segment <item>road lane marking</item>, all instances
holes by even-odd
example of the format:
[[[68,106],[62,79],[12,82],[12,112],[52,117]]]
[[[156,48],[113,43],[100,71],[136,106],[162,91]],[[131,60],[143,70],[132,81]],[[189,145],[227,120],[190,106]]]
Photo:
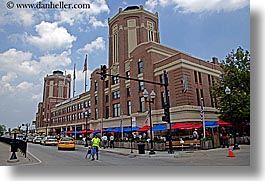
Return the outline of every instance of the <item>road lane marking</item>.
[[[36,156],[29,152],[26,152],[29,154],[35,159],[39,162],[28,164],[22,164],[23,166],[27,165],[25,166],[36,165],[42,163],[42,161],[36,157]]]

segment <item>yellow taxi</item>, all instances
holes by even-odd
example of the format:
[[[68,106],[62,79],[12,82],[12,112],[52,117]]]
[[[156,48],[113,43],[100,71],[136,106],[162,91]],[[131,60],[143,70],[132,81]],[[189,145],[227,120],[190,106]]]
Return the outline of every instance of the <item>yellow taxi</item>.
[[[73,138],[69,137],[62,137],[58,142],[58,150],[65,149],[70,149],[75,150],[75,140]]]

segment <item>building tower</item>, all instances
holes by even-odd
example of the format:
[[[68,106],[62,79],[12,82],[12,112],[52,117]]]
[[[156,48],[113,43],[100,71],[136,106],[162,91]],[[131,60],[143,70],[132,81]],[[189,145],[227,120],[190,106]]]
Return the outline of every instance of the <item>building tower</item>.
[[[51,116],[51,108],[55,106],[57,104],[61,102],[70,98],[71,79],[71,75],[70,74],[66,75],[64,75],[62,71],[56,70],[55,72],[54,70],[52,75],[48,75],[44,78],[43,97],[43,102],[39,103],[39,107],[38,112],[36,116],[36,124],[41,127],[45,127],[47,123],[48,124],[51,124],[49,123]]]

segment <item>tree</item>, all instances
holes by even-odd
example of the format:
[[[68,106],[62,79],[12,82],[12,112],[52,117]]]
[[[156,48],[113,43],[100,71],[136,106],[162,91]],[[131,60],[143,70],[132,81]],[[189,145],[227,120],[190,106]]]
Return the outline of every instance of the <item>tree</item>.
[[[0,125],[0,135],[4,133],[3,132],[7,131],[6,130],[6,126],[4,125]]]
[[[221,62],[221,66],[223,70],[223,74],[221,79],[213,83],[213,85],[210,89],[211,95],[216,98],[219,112],[220,116],[219,117],[220,119],[230,121],[232,122],[233,120],[237,123],[241,123],[243,121],[250,121],[250,54],[248,50],[244,51],[240,46],[236,51],[232,50],[226,57],[226,59]],[[227,85],[231,89],[231,93],[229,98],[225,93],[225,89]],[[230,106],[229,101],[231,101],[231,105],[232,121],[230,117]]]

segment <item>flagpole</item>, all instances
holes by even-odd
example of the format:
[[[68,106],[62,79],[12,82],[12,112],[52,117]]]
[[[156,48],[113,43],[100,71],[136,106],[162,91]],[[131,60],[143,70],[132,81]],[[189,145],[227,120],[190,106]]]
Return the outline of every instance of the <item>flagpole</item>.
[[[83,72],[85,72],[85,91],[86,93],[87,81],[87,54],[86,56],[84,65],[84,69]]]
[[[74,64],[74,68],[73,79],[73,98],[75,95],[75,81],[76,77],[75,72],[75,68],[76,64]]]
[[[204,111],[203,98],[201,98],[201,109],[202,115],[203,129],[203,138],[205,138],[206,137],[205,132],[205,122],[204,115]]]
[[[121,136],[123,141],[123,115],[121,115],[121,131],[122,135]]]

